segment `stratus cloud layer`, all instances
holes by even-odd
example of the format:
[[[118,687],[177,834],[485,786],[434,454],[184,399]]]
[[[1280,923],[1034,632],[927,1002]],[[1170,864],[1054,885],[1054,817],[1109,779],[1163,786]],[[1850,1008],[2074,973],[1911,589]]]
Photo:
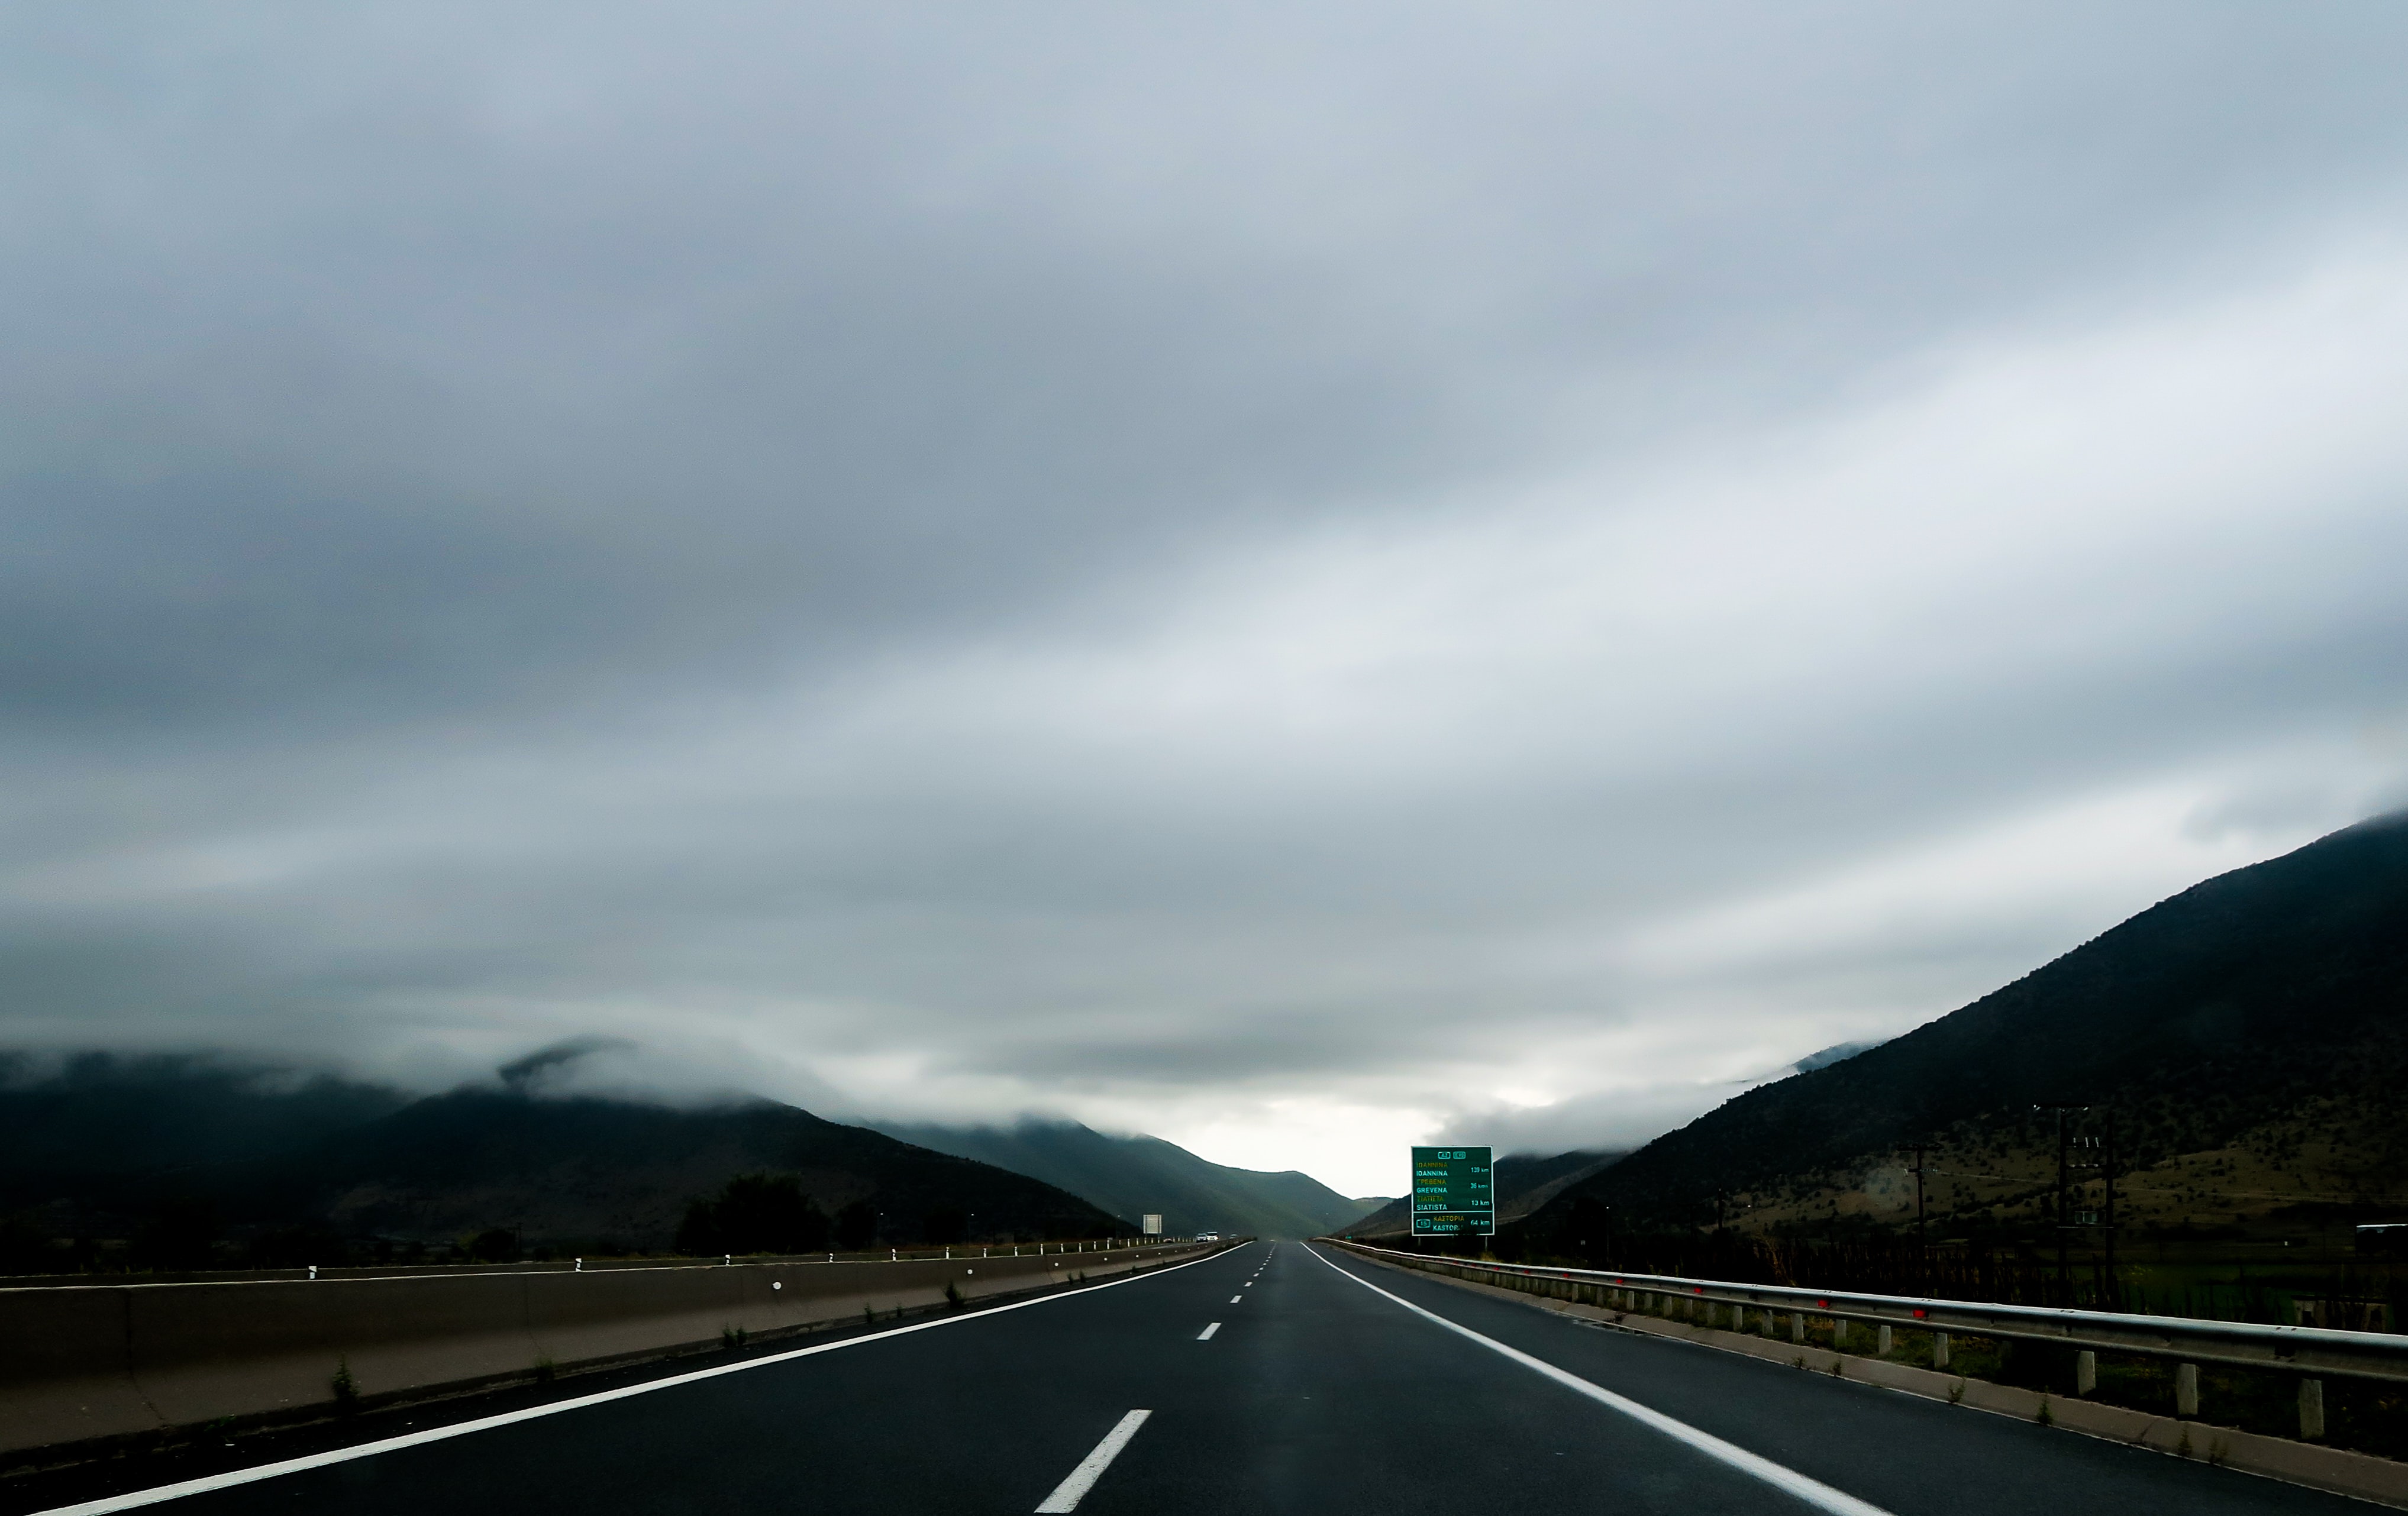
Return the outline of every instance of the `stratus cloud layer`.
[[[1208,24],[1084,15],[1042,36],[968,14],[881,17],[722,7],[667,24],[632,10],[366,21],[264,11],[199,43],[171,9],[122,35],[20,20],[14,281],[5,512],[0,1022],[9,1041],[293,1050],[438,1082],[565,1035],[619,1034],[653,1051],[596,1080],[767,1090],[829,1110],[981,1118],[1054,1109],[1378,1193],[1417,1136],[1561,1146],[1639,1139],[1816,1046],[1890,1034],[1954,1007],[2170,892],[2408,797],[2408,222],[2383,31],[2336,11],[2099,29],[1862,15],[1801,32],[1770,9],[1662,16],[1222,13]]]

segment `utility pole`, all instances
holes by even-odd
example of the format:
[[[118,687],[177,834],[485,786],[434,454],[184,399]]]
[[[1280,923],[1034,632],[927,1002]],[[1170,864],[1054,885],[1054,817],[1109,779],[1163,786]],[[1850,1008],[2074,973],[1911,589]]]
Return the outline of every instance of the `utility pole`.
[[[2105,1192],[2103,1209],[2106,1292],[2107,1298],[2104,1304],[2111,1309],[2120,1309],[2120,1285],[2115,1268],[2115,1241],[2116,1236],[2115,1199],[2116,1168],[2114,1108],[2111,1104],[2105,1110],[2105,1142],[2103,1159]]]
[[[2070,1184],[2067,1110],[2060,1107],[2057,1111],[2057,1175],[2056,1206],[2058,1305],[2063,1307],[2071,1304],[2069,1249],[2071,1217],[2069,1210]]]
[[[1926,1227],[1926,1199],[1925,1180],[1927,1146],[1919,1142],[1914,1148],[1915,1195],[1918,1246],[1927,1245]]]
[[[2071,1168],[2068,1117],[2071,1112],[2090,1110],[2090,1105],[2075,1102],[2045,1102],[2033,1108],[2055,1110],[2057,1120],[2057,1170],[2054,1221],[2057,1231],[2057,1276],[2060,1307],[2071,1304],[2069,1251],[2071,1233],[2074,1224],[2070,1208]]]

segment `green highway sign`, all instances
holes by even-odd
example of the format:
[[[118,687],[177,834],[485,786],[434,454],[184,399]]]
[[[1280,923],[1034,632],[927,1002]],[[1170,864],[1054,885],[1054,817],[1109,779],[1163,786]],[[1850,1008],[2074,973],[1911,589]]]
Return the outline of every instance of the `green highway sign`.
[[[1496,1230],[1491,1147],[1412,1147],[1412,1234],[1417,1235],[1491,1235]]]

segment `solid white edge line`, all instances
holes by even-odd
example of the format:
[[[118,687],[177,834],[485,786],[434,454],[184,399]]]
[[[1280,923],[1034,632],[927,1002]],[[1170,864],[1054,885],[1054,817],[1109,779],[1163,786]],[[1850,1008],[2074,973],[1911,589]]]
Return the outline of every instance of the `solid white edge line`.
[[[1884,1509],[1719,1438],[1452,1321],[1382,1288],[1342,1267],[1319,1250],[1308,1248],[1309,1251],[1344,1277],[1417,1314],[1737,1469],[1756,1477],[1834,1516],[1891,1516]]]
[[[1148,1409],[1130,1409],[1036,1509],[1039,1516],[1055,1516],[1071,1511],[1153,1413]]]
[[[1229,1254],[1216,1253],[1154,1270],[1054,1294],[715,1367],[305,1456],[30,1513],[34,1516],[96,1516],[228,1488],[575,1410],[670,1388],[950,1325],[961,1324],[1010,1311],[1078,1298],[1095,1291],[1152,1279]]]
[[[1214,1321],[1199,1333],[1196,1340],[1202,1341],[1210,1340],[1221,1327],[1222,1323]]]

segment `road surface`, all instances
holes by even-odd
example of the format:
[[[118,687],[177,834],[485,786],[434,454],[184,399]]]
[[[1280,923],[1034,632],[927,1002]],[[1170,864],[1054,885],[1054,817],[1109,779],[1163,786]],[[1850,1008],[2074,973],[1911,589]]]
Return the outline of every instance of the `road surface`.
[[[147,1509],[176,1516],[340,1511],[346,1516],[424,1516],[427,1511],[658,1516],[807,1512],[1313,1513],[1890,1512],[1898,1516],[2372,1512],[2376,1507],[1685,1343],[1610,1330],[1301,1243],[1258,1243],[1154,1275],[728,1364],[699,1379],[691,1365],[621,1380],[601,1404],[575,1380],[482,1429],[364,1455],[326,1446],[308,1467],[162,1500],[123,1469],[19,1481],[11,1510]],[[342,1435],[383,1438],[496,1416],[492,1400],[370,1417]],[[262,1455],[249,1444],[222,1454],[236,1477]]]

